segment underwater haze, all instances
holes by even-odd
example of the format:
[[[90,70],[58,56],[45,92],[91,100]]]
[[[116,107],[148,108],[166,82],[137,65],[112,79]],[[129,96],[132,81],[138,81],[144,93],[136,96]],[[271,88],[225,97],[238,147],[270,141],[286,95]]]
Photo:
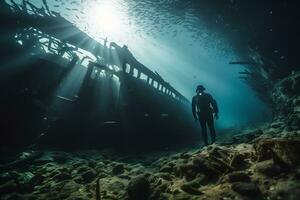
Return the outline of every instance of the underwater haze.
[[[300,195],[300,82],[298,25],[300,17],[298,1],[278,0],[0,0],[0,200],[32,199],[59,200],[211,200],[219,199],[228,200],[260,200],[271,199],[298,200]]]
[[[93,0],[54,0],[47,1],[50,10],[59,13],[68,20],[75,24],[78,28],[87,33],[95,39],[101,41],[106,38],[111,42],[115,42],[122,45],[126,45],[139,61],[158,73],[181,93],[190,100],[195,93],[196,86],[200,84],[206,86],[206,91],[214,96],[218,103],[220,111],[220,118],[216,123],[217,127],[223,128],[260,123],[270,119],[270,110],[257,96],[249,86],[243,80],[239,79],[239,72],[245,69],[243,65],[230,65],[229,62],[242,61],[249,55],[245,45],[245,52],[238,51],[237,44],[247,40],[247,35],[241,35],[237,38],[227,37],[226,29],[215,29],[216,26],[232,29],[231,24],[225,21],[221,13],[213,20],[209,21],[205,20],[210,17],[211,4],[200,1],[166,0]],[[38,7],[44,6],[42,0],[29,0]],[[236,1],[229,1],[228,6],[235,6]],[[23,1],[15,1],[20,3]]]

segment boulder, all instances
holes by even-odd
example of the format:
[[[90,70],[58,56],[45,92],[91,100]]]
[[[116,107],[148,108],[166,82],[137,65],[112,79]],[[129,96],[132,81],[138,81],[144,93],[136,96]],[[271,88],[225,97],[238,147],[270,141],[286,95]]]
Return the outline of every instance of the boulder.
[[[85,183],[89,183],[95,179],[97,175],[97,173],[93,170],[89,170],[87,171],[81,175],[82,181]]]
[[[290,181],[286,181],[278,183],[274,189],[275,190],[270,196],[272,197],[269,199],[276,199],[293,200],[299,200],[300,194],[300,184],[298,181],[294,181],[288,180]]]
[[[160,168],[160,172],[166,172],[170,173],[174,170],[173,169],[170,165],[164,165]]]
[[[175,175],[176,175],[182,178],[183,177],[184,177],[188,180],[190,180],[194,179],[197,174],[199,170],[195,165],[191,163],[186,163],[188,164],[183,164],[176,166],[174,171],[175,171]]]
[[[194,159],[194,165],[197,171],[201,172],[208,176],[214,177],[219,176],[217,175],[222,173],[220,172],[214,168],[211,164],[209,160],[201,157],[197,157],[199,158]]]
[[[264,161],[256,163],[255,167],[255,171],[259,173],[263,174],[270,177],[273,177],[279,174],[280,173],[280,169],[279,166],[275,165],[273,161],[274,160],[268,160]]]
[[[180,154],[180,158],[185,159],[189,159],[191,156],[189,153],[185,152]]]
[[[42,184],[42,183],[46,178],[46,177],[40,174],[36,174],[38,175],[34,175],[32,179],[30,180],[30,184],[36,186],[34,185],[38,185]]]
[[[58,174],[54,176],[54,180],[55,179],[59,181],[62,181],[67,180],[71,178],[70,174],[65,172],[61,172],[63,173],[58,173]]]
[[[116,175],[117,174],[122,174],[124,171],[124,165],[122,164],[117,164],[117,165],[113,167],[112,172],[112,173]]]
[[[227,173],[234,170],[224,159],[220,158],[218,158],[212,155],[209,155],[205,157],[199,157],[194,159],[194,168],[199,172],[203,173],[207,176],[210,177],[218,177],[225,173]]]
[[[145,200],[149,197],[151,192],[150,188],[150,184],[148,180],[145,176],[141,175],[132,179],[129,183],[127,187],[127,193],[130,200]]]
[[[260,193],[260,191],[256,184],[255,184],[251,182],[248,183],[244,182],[235,182],[233,183],[232,184],[232,190],[233,190],[238,193],[245,196],[254,197],[259,195]]]
[[[250,182],[250,177],[244,172],[240,171],[236,171],[236,172],[229,173],[227,176],[228,183],[229,182]]]
[[[277,164],[282,164],[286,165],[291,168],[292,168],[299,165],[300,163],[300,158],[299,154],[300,150],[300,140],[298,139],[293,139],[278,138],[274,139],[264,139],[258,142],[254,147],[256,151],[257,155],[259,161],[270,160],[272,157]]]

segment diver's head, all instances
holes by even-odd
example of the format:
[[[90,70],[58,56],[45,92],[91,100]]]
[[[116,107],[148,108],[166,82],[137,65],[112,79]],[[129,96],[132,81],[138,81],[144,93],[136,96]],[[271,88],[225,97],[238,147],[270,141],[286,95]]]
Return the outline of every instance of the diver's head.
[[[196,93],[199,94],[199,93],[203,93],[203,92],[205,89],[205,87],[201,85],[198,85],[196,89]]]

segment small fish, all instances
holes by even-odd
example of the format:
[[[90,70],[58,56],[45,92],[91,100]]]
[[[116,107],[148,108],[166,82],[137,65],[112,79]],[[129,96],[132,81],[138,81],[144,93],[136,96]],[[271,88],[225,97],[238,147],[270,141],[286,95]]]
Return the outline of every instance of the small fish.
[[[113,121],[105,121],[107,122],[103,122],[103,124],[117,124],[119,122]]]

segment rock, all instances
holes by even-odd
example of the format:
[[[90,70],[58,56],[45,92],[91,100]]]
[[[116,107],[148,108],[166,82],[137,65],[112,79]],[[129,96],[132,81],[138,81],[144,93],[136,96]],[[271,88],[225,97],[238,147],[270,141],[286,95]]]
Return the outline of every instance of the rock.
[[[210,177],[208,177],[203,174],[199,174],[201,173],[197,174],[196,178],[191,182],[193,182],[198,185],[205,185],[209,183],[210,179]]]
[[[207,159],[199,157],[199,158],[194,159],[194,166],[196,167],[197,171],[202,172],[206,175],[214,177],[218,175],[220,173],[217,171],[212,167]]]
[[[181,193],[183,192],[176,194],[175,193],[174,198],[170,198],[168,199],[177,200],[190,200],[195,198],[191,198],[191,195],[187,193]],[[197,198],[199,197],[197,196],[196,196]]]
[[[160,193],[154,192],[154,194],[153,192],[149,198],[149,200],[168,200],[172,199],[170,194],[166,193]]]
[[[169,162],[168,165],[169,166],[173,168],[176,164],[175,162]]]
[[[245,172],[237,171],[235,172],[233,172],[227,175],[228,181],[229,182],[250,182],[250,178]]]
[[[148,200],[152,200],[163,199],[161,198],[161,194],[162,194],[160,190],[155,189],[151,194],[149,198],[148,199]]]
[[[270,128],[276,128],[274,129],[279,128],[284,126],[284,123],[280,121],[275,121],[277,122],[273,122],[270,126],[272,127]]]
[[[0,192],[0,194],[2,189],[3,191],[12,189],[15,191],[13,192],[24,193],[28,193],[32,191],[33,187],[33,186],[30,181],[33,177],[34,175],[30,172],[29,172],[18,173],[14,171],[9,175],[12,177],[16,177],[12,179],[1,186]]]
[[[62,199],[67,199],[70,195],[71,194],[79,190],[80,186],[81,185],[76,184],[75,182],[71,180],[72,181],[68,181],[63,184],[61,188],[59,188],[59,192],[56,194],[58,195],[57,198]]]
[[[297,179],[300,180],[300,169],[299,167],[296,171],[295,175],[293,176]]]
[[[30,180],[30,184],[36,186],[34,185],[39,185],[45,180],[45,176],[41,175],[36,175]]]
[[[62,164],[67,162],[68,161],[68,157],[63,155],[53,155],[52,157],[54,162],[57,162],[58,164]]]
[[[241,169],[245,167],[247,163],[245,161],[245,156],[241,154],[235,154],[231,160],[230,162],[230,166],[236,169]]]
[[[87,171],[81,175],[82,179],[83,182],[85,183],[89,183],[95,179],[97,175],[97,174],[94,170],[90,170],[88,171]]]
[[[252,183],[253,182],[248,183],[244,182],[235,182],[233,183],[232,184],[232,190],[233,190],[238,193],[242,195],[251,197],[258,196],[260,193],[260,191],[256,184]]]
[[[117,165],[113,167],[112,172],[112,173],[116,175],[117,174],[122,174],[124,171],[124,165],[122,164],[117,164]]]
[[[188,159],[192,156],[191,155],[185,152],[180,154],[180,158],[184,159]]]
[[[124,179],[130,180],[131,178],[131,177],[125,174],[122,174],[118,176],[119,178]]]
[[[275,139],[264,139],[260,141],[254,146],[258,157],[258,161],[262,161],[267,160],[273,158],[276,163],[277,161],[277,164],[281,164],[283,163],[291,168],[292,168],[300,164],[300,158],[299,154],[300,150],[300,140],[298,139],[287,139],[277,138]]]
[[[82,177],[76,177],[72,180],[75,182],[79,184],[82,184],[83,182]]]
[[[35,159],[42,157],[43,153],[41,152],[29,151],[31,152],[22,152],[18,159],[17,159],[14,161],[6,164],[2,166],[0,166],[0,169],[18,169],[24,169],[33,163]]]
[[[287,181],[286,181],[278,183],[274,189],[275,190],[273,194],[271,194],[271,198],[269,199],[276,199],[293,200],[299,200],[300,192],[300,184],[299,182],[289,181],[291,180]]]
[[[201,184],[199,183],[202,181],[197,178],[192,181],[185,183],[186,184],[187,184],[194,188],[199,188]]]
[[[0,185],[1,185],[7,182],[12,179],[11,175],[7,172],[3,173],[1,173],[0,176]]]
[[[171,181],[171,180],[175,177],[168,173],[159,172],[161,173],[156,173],[157,176],[163,178],[165,180]]]
[[[95,168],[97,165],[97,163],[95,162],[89,162],[88,165],[90,168]]]
[[[165,182],[165,183],[159,185],[155,187],[155,188],[150,197],[150,199],[153,198],[151,199],[156,199],[153,197],[159,197],[161,196],[158,194],[167,193],[171,192],[169,190],[169,183]],[[158,199],[160,198],[155,198]]]
[[[233,171],[233,169],[226,161],[221,158],[218,158],[214,156],[210,156],[206,157],[199,157],[195,159],[194,160],[194,167],[197,172],[199,172],[203,173],[208,177],[215,178],[220,176],[225,173],[229,173],[227,172]]]
[[[38,159],[34,161],[34,164],[37,165],[42,165],[53,162],[53,160],[49,159]]]
[[[273,160],[268,160],[264,161],[261,162],[257,163],[256,163],[255,167],[255,171],[257,171],[257,172],[265,175],[271,177],[273,177],[279,174],[280,172],[280,168],[274,164]]]
[[[171,173],[173,171],[172,167],[168,165],[165,165],[160,168],[160,172],[166,172]]]
[[[109,191],[120,191],[125,189],[125,186],[123,182],[117,180],[115,181],[114,181],[107,186],[107,187]]]
[[[11,178],[12,179],[18,179],[21,175],[22,174],[17,172],[17,171],[13,171],[9,173],[9,175]]]
[[[257,157],[257,161],[262,161],[272,159],[272,149],[270,147],[270,142],[265,141],[267,140],[264,140],[260,141],[256,144],[254,146],[256,153]]]
[[[16,192],[17,188],[17,184],[13,181],[12,180],[0,186],[0,194],[6,194],[14,192]]]
[[[62,173],[58,173],[58,174],[54,176],[54,180],[55,179],[59,181],[62,181],[70,179],[71,177],[69,173],[64,172]]]
[[[207,150],[209,154],[214,156],[217,157],[221,157],[220,152],[221,149],[217,146],[209,146],[207,149]]]
[[[190,180],[194,179],[197,173],[197,169],[196,169],[194,164],[190,163],[186,164],[183,164],[175,166],[174,169],[175,175],[181,177],[181,178],[184,177],[188,180]]]
[[[33,188],[32,184],[31,186],[30,183],[27,183],[23,184],[18,184],[18,189],[16,190],[23,194],[32,192]]]
[[[239,134],[236,135],[232,137],[233,142],[236,143],[248,143],[255,139],[256,138],[263,134],[263,131],[259,129],[257,130],[252,130],[245,133]]]
[[[18,183],[22,184],[26,184],[29,183],[34,176],[35,175],[30,172],[25,172],[23,173],[22,173],[20,177],[18,179]]]
[[[182,190],[187,193],[194,195],[202,195],[203,193],[199,190],[193,187],[194,186],[190,183],[186,183],[184,184],[180,187],[181,189]]]
[[[148,180],[145,176],[141,175],[132,179],[129,183],[127,187],[127,191],[129,199],[132,200],[142,200],[147,199],[150,195],[150,184]]]
[[[92,168],[86,166],[85,163],[84,164],[80,164],[81,166],[76,169],[78,170],[76,170],[78,174],[81,174],[92,169]]]

